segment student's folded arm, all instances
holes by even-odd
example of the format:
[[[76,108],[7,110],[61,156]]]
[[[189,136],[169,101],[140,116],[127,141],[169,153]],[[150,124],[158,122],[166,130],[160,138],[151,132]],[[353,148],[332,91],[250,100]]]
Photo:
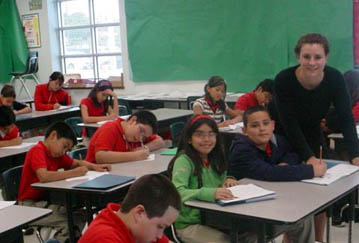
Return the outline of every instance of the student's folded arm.
[[[14,138],[9,140],[0,141],[0,147],[14,146],[19,145],[22,143],[22,138],[20,137],[16,137],[18,138]]]
[[[106,120],[108,120],[108,117],[106,116],[89,116],[88,111],[88,107],[86,105],[82,105],[80,106],[81,110],[81,116],[84,123],[94,123]]]
[[[157,138],[145,144],[148,148],[150,151],[154,151],[159,149],[163,147],[164,146],[164,142],[162,138],[163,137],[157,136]]]
[[[26,107],[22,109],[17,111],[17,114],[23,114],[32,112],[32,109],[30,107],[26,106]]]
[[[75,169],[73,169],[62,171],[49,171],[45,168],[40,168],[36,170],[36,174],[40,181],[40,182],[44,183],[45,182],[50,182],[67,179],[72,177],[79,176],[82,174],[86,174],[86,172],[80,174],[75,172]]]
[[[96,164],[97,163],[101,164],[106,163],[116,163],[133,161],[138,160],[136,156],[136,151],[132,152],[121,152],[109,151],[101,150],[95,153]]]

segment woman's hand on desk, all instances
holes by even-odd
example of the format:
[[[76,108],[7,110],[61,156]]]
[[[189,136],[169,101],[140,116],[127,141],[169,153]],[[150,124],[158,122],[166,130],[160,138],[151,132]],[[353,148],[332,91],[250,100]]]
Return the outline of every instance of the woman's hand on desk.
[[[359,157],[356,157],[352,159],[352,164],[358,166],[359,166]]]
[[[215,199],[218,200],[224,200],[222,199],[227,200],[233,199],[235,198],[230,190],[226,188],[219,188],[216,190]]]

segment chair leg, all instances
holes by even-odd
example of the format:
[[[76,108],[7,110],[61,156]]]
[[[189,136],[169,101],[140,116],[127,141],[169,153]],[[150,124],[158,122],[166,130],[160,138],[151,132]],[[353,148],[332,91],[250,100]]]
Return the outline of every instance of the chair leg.
[[[21,76],[19,79],[22,84],[22,85],[25,90],[27,94],[31,101],[33,98],[29,90],[25,84],[23,79]]]
[[[34,81],[37,85],[40,84],[40,83],[36,75],[35,74],[31,74],[31,75],[34,79]]]

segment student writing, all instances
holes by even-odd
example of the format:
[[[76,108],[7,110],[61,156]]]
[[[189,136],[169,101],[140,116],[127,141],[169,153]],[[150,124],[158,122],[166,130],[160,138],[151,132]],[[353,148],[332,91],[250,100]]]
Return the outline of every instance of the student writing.
[[[15,115],[20,114],[28,113],[32,111],[32,109],[28,106],[27,105],[22,103],[15,100],[16,99],[16,95],[14,87],[6,84],[7,85],[4,85],[1,91],[0,101],[0,105],[2,105],[7,106],[12,108]]]
[[[22,143],[22,139],[19,134],[19,130],[15,124],[15,116],[11,108],[10,108],[6,106],[0,106],[0,147],[14,146]]]

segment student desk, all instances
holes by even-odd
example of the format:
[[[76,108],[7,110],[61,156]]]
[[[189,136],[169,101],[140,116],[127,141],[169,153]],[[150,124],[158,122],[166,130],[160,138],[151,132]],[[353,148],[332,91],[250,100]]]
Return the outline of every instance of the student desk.
[[[78,106],[74,106],[68,109],[57,110],[45,111],[36,111],[34,110],[30,113],[16,115],[16,120],[15,124],[18,126],[20,131],[25,131],[30,129],[49,126],[52,123],[56,121],[62,121],[68,118],[76,116],[80,116],[80,109]]]
[[[225,216],[232,219],[233,223],[231,231],[231,242],[237,242],[238,232],[239,227],[238,222],[239,219],[246,219],[252,222],[255,227],[259,243],[263,243],[268,242],[266,238],[268,231],[268,226],[273,225],[290,225],[299,221],[310,215],[314,215],[332,205],[340,199],[349,194],[351,195],[351,220],[353,220],[354,208],[354,195],[359,183],[359,171],[351,175],[334,182],[328,186],[324,186],[300,182],[269,182],[250,179],[244,179],[240,180],[241,184],[245,184],[252,183],[269,190],[275,191],[277,195],[275,199],[244,204],[231,205],[223,207],[213,203],[197,201],[188,201],[184,204],[188,206],[194,207],[204,211],[213,211],[221,213]],[[348,242],[351,242],[351,224],[349,230],[349,237]],[[326,242],[329,242],[329,232]]]
[[[28,139],[23,139],[23,143],[36,143],[33,145],[32,145],[22,148],[17,148],[13,149],[7,148],[0,148],[0,159],[3,158],[14,156],[24,153],[28,152],[33,146],[40,141],[42,141],[44,140],[44,136],[35,136],[37,137],[26,138]]]
[[[21,206],[14,205],[7,207],[0,210],[0,242],[15,242],[23,242],[23,238],[21,230],[23,226],[36,220],[51,214],[52,211],[49,209]]]
[[[47,183],[35,183],[31,185],[35,188],[40,189],[50,192],[54,192],[59,195],[64,199],[66,205],[70,238],[71,242],[74,242],[73,218],[72,209],[73,198],[76,196],[82,197],[86,206],[87,218],[88,223],[92,222],[93,214],[92,207],[95,206],[93,202],[101,198],[107,197],[118,201],[125,191],[126,192],[129,186],[133,181],[126,184],[105,190],[97,190],[73,188],[73,186],[86,181],[86,179],[80,180],[68,181],[64,180]],[[136,161],[114,164],[112,166],[111,174],[115,174],[122,175],[140,177],[147,174],[156,173],[162,173],[166,171],[169,162],[174,156],[164,156],[159,153],[167,149],[161,149],[156,151],[155,152],[155,160],[151,161]]]

